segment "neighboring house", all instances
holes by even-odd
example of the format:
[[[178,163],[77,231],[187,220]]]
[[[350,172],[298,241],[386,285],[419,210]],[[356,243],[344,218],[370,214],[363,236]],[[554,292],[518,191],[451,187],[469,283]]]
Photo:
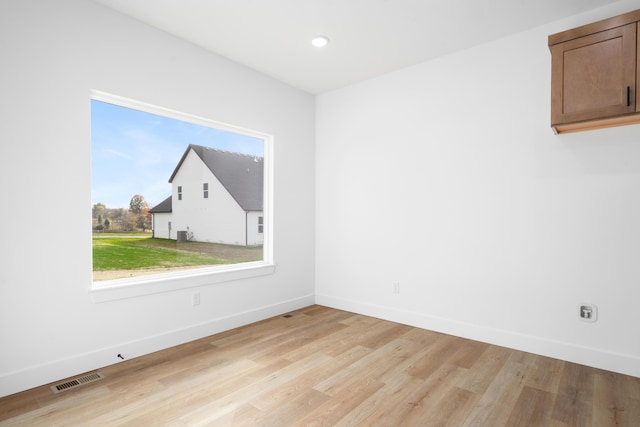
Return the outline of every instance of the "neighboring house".
[[[181,158],[169,180],[172,185],[172,195],[150,210],[153,217],[153,237],[179,240],[189,240],[247,246],[263,245],[263,180],[264,162],[262,157],[232,152],[190,144]]]

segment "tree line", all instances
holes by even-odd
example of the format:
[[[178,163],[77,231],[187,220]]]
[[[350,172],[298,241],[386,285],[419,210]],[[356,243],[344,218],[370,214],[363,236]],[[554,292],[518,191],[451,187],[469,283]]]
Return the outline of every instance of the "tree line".
[[[137,194],[132,197],[128,208],[109,208],[103,203],[97,203],[92,206],[92,227],[95,232],[126,232],[145,231],[151,229],[152,220],[149,212],[150,208],[142,195]]]

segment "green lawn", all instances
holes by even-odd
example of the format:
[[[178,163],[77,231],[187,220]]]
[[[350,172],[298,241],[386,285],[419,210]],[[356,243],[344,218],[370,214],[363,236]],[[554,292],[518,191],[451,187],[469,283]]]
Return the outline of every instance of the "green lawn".
[[[173,240],[142,237],[110,238],[101,236],[93,238],[93,271],[120,270],[136,270],[150,268],[162,268],[240,263],[262,259],[262,247],[240,247],[210,243],[194,242],[178,243]]]

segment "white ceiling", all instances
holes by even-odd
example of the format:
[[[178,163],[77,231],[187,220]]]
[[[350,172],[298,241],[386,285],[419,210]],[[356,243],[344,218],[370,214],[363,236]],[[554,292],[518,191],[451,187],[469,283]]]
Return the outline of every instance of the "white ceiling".
[[[479,44],[608,4],[612,0],[179,0],[93,0],[100,3],[312,94],[322,93],[428,60],[447,53]],[[311,37],[318,34],[325,34],[332,40],[327,47],[320,49],[310,46]]]

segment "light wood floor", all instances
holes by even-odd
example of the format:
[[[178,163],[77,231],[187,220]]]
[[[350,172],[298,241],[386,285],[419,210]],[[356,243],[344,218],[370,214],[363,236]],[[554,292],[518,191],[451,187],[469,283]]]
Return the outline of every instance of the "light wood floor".
[[[593,426],[640,426],[640,379],[446,335],[320,306],[312,306],[292,313],[288,318],[280,316],[149,355],[101,369],[104,379],[56,394],[45,386],[0,399],[0,425],[57,426],[232,426],[467,426]]]

